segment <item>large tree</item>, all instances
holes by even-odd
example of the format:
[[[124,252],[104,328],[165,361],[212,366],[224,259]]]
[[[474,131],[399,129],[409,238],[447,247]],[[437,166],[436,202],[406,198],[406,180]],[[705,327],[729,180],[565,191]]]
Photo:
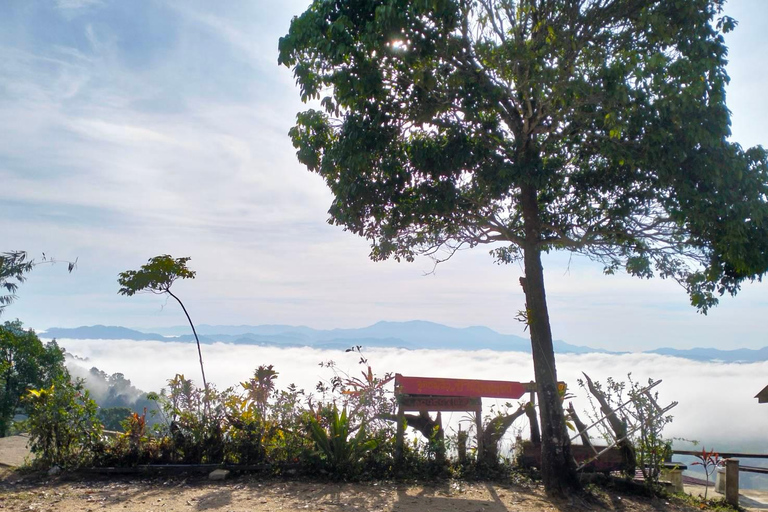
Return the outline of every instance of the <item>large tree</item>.
[[[735,27],[735,21],[721,14],[723,0],[315,0],[302,15],[293,19],[289,33],[279,41],[279,63],[292,68],[304,101],[318,101],[318,108],[302,112],[290,133],[302,164],[323,176],[335,197],[329,211],[333,222],[372,241],[372,259],[413,259],[415,255],[481,244],[497,244],[492,253],[502,262],[522,260],[524,266],[525,318],[529,325],[542,424],[542,477],[549,492],[558,493],[577,486],[560,400],[540,253],[555,250],[573,251],[602,262],[609,273],[622,268],[634,276],[673,278],[688,290],[693,305],[705,312],[724,293],[735,293],[743,281],[761,277],[768,268],[768,166],[763,148],[744,149],[729,141],[729,112],[725,105],[726,51],[722,34]]]

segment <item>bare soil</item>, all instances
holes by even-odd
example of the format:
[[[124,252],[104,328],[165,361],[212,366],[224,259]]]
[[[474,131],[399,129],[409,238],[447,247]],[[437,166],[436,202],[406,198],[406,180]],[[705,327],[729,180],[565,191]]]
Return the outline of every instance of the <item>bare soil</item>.
[[[62,512],[131,511],[149,512],[198,511],[301,512],[305,511],[350,512],[428,512],[433,511],[474,512],[587,511],[596,510],[629,512],[662,511],[692,511],[696,509],[662,500],[622,495],[611,492],[559,501],[547,499],[541,487],[535,485],[450,481],[441,482],[434,485],[375,482],[358,484],[277,480],[245,475],[214,482],[200,476],[189,477],[179,476],[149,479],[123,476],[97,477],[69,475],[46,476],[26,475],[6,469],[0,469],[0,511],[58,511]]]

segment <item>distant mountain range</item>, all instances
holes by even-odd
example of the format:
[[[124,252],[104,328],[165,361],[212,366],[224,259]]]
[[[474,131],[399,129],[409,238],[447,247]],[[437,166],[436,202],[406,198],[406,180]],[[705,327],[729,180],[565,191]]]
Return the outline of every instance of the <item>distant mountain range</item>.
[[[224,343],[288,347],[311,347],[321,349],[346,349],[353,346],[417,349],[488,350],[530,352],[530,340],[518,336],[502,334],[485,327],[454,328],[426,321],[380,322],[365,328],[320,330],[303,326],[269,325],[214,326],[204,324],[196,327],[201,343]],[[72,328],[51,328],[40,335],[47,338],[151,340],[169,342],[194,342],[194,336],[188,333],[189,327],[153,329],[162,333],[141,331],[120,327],[95,325]],[[768,347],[757,350],[746,349],[726,350],[699,348],[687,350],[664,348],[648,351],[652,353],[702,361],[753,362],[768,360]],[[572,345],[557,339],[554,344],[555,352],[566,354],[605,353],[616,354],[625,352],[615,352],[583,346]]]
[[[201,325],[196,327],[201,343],[208,344],[218,342],[238,344],[290,347],[309,347],[325,349],[344,349],[357,345],[368,347],[389,347],[411,349],[433,349],[519,351],[530,352],[530,340],[518,336],[501,334],[485,327],[454,328],[426,321],[405,322],[379,322],[366,328],[322,330],[301,326],[271,325],[251,326],[221,326]],[[97,325],[74,328],[51,328],[40,335],[48,338],[152,340],[170,342],[191,342],[195,340],[193,334],[171,335],[184,331],[180,328],[161,329],[166,335],[150,332],[144,332],[127,328]],[[557,353],[614,353],[605,350],[573,345],[558,340],[553,343]]]
[[[752,362],[768,361],[768,347],[764,347],[760,349],[744,349],[722,350],[711,348],[696,348],[684,350],[669,348],[663,348],[647,351],[648,353],[652,353],[671,356],[700,361],[719,361],[731,363]]]

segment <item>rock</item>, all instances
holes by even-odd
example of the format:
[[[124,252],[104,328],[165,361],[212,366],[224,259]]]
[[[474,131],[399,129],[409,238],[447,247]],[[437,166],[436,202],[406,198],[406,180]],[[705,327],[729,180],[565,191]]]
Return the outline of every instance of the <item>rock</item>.
[[[50,476],[54,476],[58,474],[62,471],[60,467],[58,466],[54,466],[50,468],[47,473]]]
[[[229,470],[221,469],[216,469],[209,474],[209,480],[222,480],[226,479],[230,472]]]

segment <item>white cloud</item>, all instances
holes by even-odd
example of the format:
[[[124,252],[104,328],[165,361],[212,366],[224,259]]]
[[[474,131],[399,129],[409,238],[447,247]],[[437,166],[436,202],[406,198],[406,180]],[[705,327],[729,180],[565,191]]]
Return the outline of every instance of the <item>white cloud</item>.
[[[103,4],[101,0],[55,0],[56,4],[60,9],[69,10],[76,10],[99,5]]]

